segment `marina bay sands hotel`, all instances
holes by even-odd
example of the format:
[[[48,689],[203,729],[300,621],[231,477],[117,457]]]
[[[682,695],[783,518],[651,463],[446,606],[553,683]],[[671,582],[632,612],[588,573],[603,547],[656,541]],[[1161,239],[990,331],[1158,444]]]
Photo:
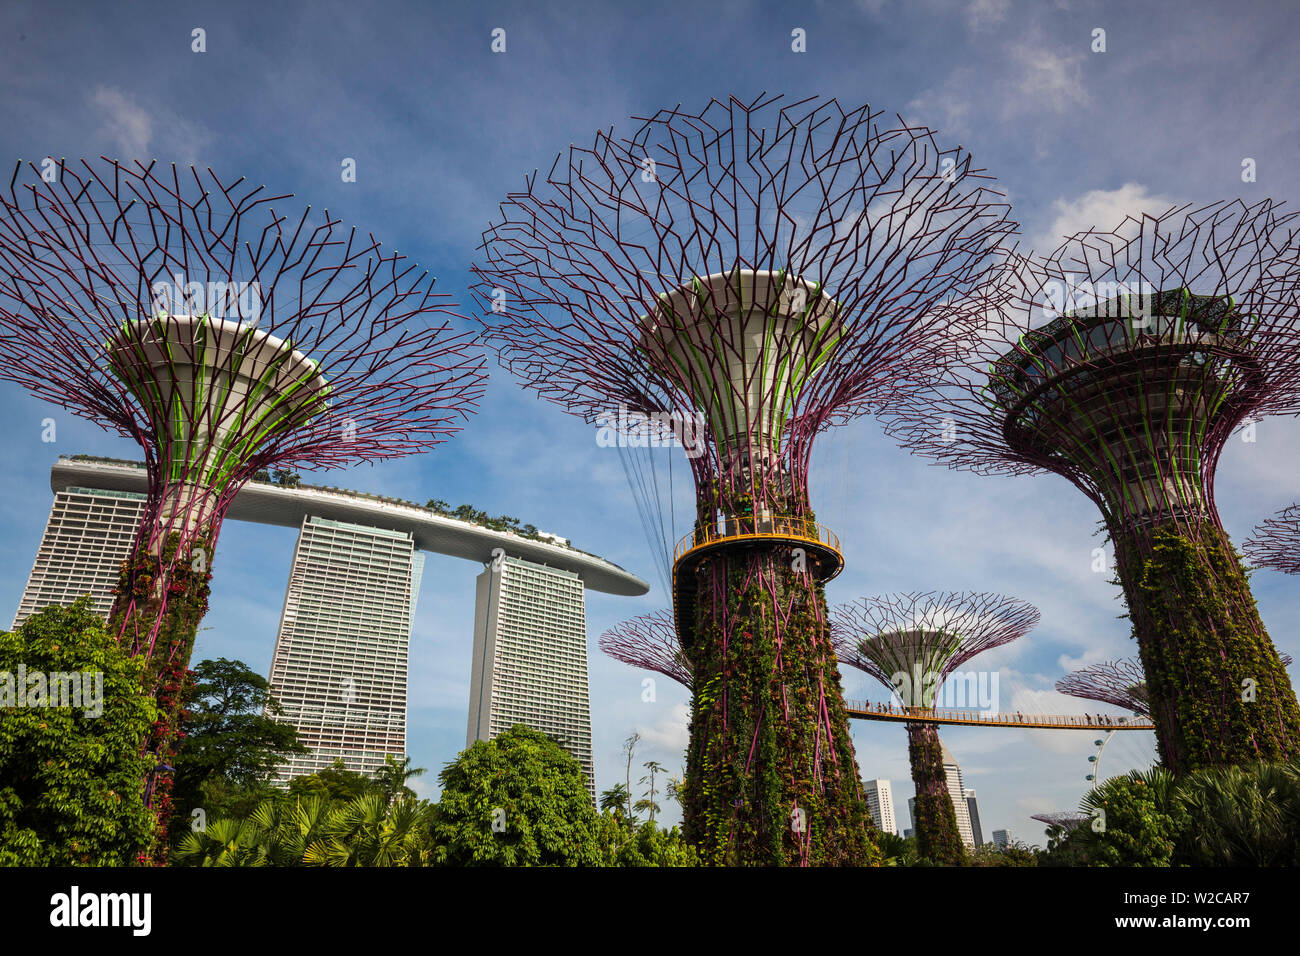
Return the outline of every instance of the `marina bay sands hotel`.
[[[390,755],[405,755],[408,653],[426,551],[479,562],[466,747],[523,722],[559,741],[582,764],[594,797],[584,589],[620,595],[644,595],[649,586],[636,576],[551,534],[534,539],[451,518],[411,503],[332,488],[283,486],[254,480],[237,494],[227,518],[299,529],[269,675],[271,692],[311,753],[295,757],[280,771],[283,778],[313,773],[342,758],[349,769],[368,772]],[[139,463],[62,457],[50,470],[54,503],[13,627],[49,605],[66,605],[89,593],[99,614],[109,614],[121,562],[127,558],[145,507],[146,475]]]

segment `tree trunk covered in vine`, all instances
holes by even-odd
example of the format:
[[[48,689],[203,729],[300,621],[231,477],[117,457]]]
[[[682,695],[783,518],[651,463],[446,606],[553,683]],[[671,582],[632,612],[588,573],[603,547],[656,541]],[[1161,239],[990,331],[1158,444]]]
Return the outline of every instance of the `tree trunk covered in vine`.
[[[1117,541],[1117,563],[1144,669],[1162,764],[1175,774],[1260,760],[1277,761],[1296,756],[1300,742],[1300,711],[1294,690],[1258,612],[1243,565],[1223,529],[1206,520],[1197,527],[1182,530],[1171,524]]]
[[[942,747],[936,725],[929,723],[907,723],[909,757],[915,789],[913,822],[919,856],[939,863],[957,866],[967,863],[965,848],[959,830],[952,796],[949,791],[942,755]]]
[[[146,540],[139,543],[131,558],[123,565],[108,626],[132,655],[149,658],[144,674],[145,688],[158,701],[159,713],[141,751],[154,756],[158,768],[144,781],[147,805],[154,810],[157,822],[155,844],[139,863],[161,865],[166,861],[166,836],[172,811],[171,790],[174,774],[161,768],[170,767],[184,737],[186,684],[189,665],[200,623],[209,608],[211,539],[209,534],[190,535],[182,547],[180,533],[172,532],[161,547],[150,547]]]
[[[712,865],[873,865],[880,860],[851,742],[836,657],[831,644],[822,589],[809,570],[793,570],[801,563],[791,547],[768,544],[734,547],[705,556],[694,571],[697,599],[685,649],[692,664],[694,698],[683,801],[685,838],[699,847],[702,861]]]

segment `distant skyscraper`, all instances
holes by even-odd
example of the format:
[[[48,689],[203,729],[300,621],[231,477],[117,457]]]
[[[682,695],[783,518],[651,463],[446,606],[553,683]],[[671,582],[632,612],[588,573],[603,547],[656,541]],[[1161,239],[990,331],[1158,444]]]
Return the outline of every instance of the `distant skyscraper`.
[[[500,587],[486,587],[481,575],[469,743],[523,721],[563,742],[584,768],[595,800],[587,675],[584,588],[618,595],[643,595],[649,587],[635,575],[595,555],[568,547],[568,539],[548,534],[526,537],[458,520],[400,500],[333,488],[276,485],[259,479],[243,487],[232,504],[228,519],[297,528],[299,535],[272,662],[271,688],[312,753],[280,769],[280,778],[322,769],[341,756],[349,768],[365,771],[404,751],[408,651],[425,550],[482,563],[492,555],[509,553]],[[69,604],[85,593],[92,595],[95,611],[106,618],[112,606],[122,561],[128,558],[145,507],[146,472],[138,462],[63,456],[50,468],[54,505],[14,622],[16,627],[44,606]],[[492,655],[485,673],[480,667],[491,617]]]
[[[976,797],[976,791],[972,789],[965,789],[965,796],[973,839],[975,846],[983,846],[983,839]]]
[[[903,836],[906,838],[910,838],[914,835],[914,831],[912,828],[908,828],[903,831]]]
[[[85,594],[92,595],[94,612],[106,619],[112,607],[123,561],[128,558],[147,502],[143,494],[78,487],[69,487],[56,493],[42,541],[14,620],[15,629],[40,610],[51,605],[66,606]]]
[[[943,762],[949,794],[953,802],[959,833],[964,844],[969,848],[975,847],[974,836],[960,768],[946,745],[941,743]]]
[[[864,785],[866,800],[873,819],[878,829],[889,834],[897,834],[897,830],[893,803],[891,782],[885,778],[866,781]]]
[[[308,516],[304,518],[295,552],[270,671],[271,692],[284,709],[279,719],[294,725],[310,753],[293,756],[277,773],[281,780],[327,768],[340,757],[351,771],[368,772],[384,762],[386,755],[403,756],[406,751],[407,670],[411,632],[424,562],[409,533]]]
[[[505,556],[495,566],[491,564],[478,576],[467,741],[489,740],[518,723],[525,724],[552,737],[579,761],[586,775],[590,794],[595,798],[587,660],[587,643],[583,581],[575,572]]]
[[[992,831],[992,836],[993,842],[997,847],[1005,849],[1011,841],[1011,836],[1009,830],[1003,829]]]

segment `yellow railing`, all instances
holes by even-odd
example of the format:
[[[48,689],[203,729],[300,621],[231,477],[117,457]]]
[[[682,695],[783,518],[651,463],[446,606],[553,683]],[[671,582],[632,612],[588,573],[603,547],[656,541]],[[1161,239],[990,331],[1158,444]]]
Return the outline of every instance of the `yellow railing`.
[[[722,542],[749,539],[762,539],[776,537],[801,540],[819,544],[841,553],[840,538],[827,528],[807,519],[788,516],[763,517],[759,516],[728,517],[719,524],[700,529],[682,538],[677,544],[674,551],[674,564],[691,550]]]
[[[1059,729],[1101,729],[1154,730],[1154,725],[1148,717],[1092,714],[1042,714],[1004,713],[963,709],[929,708],[844,700],[849,716],[867,719],[911,719],[917,722]]]

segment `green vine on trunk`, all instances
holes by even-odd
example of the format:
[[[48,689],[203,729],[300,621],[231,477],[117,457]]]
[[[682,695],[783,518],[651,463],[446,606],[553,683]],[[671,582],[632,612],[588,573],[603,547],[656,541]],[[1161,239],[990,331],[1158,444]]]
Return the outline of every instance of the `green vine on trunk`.
[[[936,725],[927,723],[908,723],[907,728],[911,769],[916,792],[914,803],[914,823],[919,857],[954,867],[967,864],[966,850],[960,835],[952,796],[949,791],[943,762],[942,747]]]
[[[1223,530],[1206,521],[1192,537],[1170,524],[1117,547],[1118,564],[1146,676],[1162,763],[1175,774],[1260,760],[1277,761],[1296,755],[1300,739],[1300,711],[1292,685],[1261,619],[1240,560]]]
[[[807,574],[793,571],[790,549],[751,546],[709,556],[696,568],[698,593],[694,640],[689,650],[694,678],[694,697],[683,801],[685,838],[698,847],[701,861],[711,865],[870,865],[880,862],[849,736],[847,713],[842,700],[838,667],[828,636],[824,596]],[[829,721],[820,714],[823,693]]]
[[[210,591],[210,536],[205,533],[188,538],[185,554],[179,554],[181,535],[172,531],[159,554],[153,552],[145,541],[122,567],[109,627],[140,656],[148,652],[148,637],[156,622],[158,633],[143,674],[143,684],[158,704],[158,716],[142,746],[142,753],[155,755],[156,768],[144,785],[152,784],[150,803],[156,817],[155,845],[138,860],[143,865],[165,865],[167,848],[166,836],[172,811],[170,794],[173,778],[169,769],[185,737],[184,722],[188,715],[183,706],[189,674],[188,666],[201,620],[207,611]]]

